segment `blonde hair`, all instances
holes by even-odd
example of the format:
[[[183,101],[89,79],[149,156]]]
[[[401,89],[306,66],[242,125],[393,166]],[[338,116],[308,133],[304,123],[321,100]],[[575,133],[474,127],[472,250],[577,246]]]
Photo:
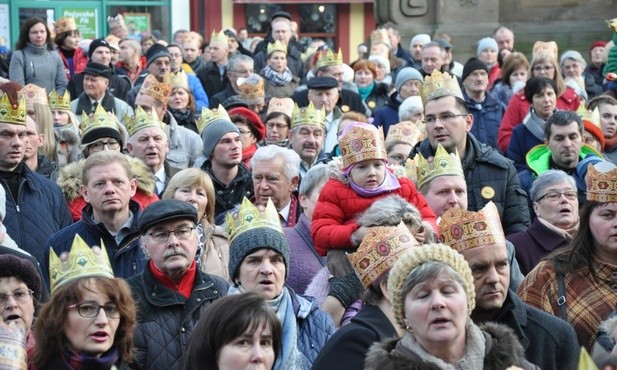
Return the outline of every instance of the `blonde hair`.
[[[556,59],[549,54],[543,54],[541,53],[534,57],[529,65],[529,73],[528,78],[535,77],[533,70],[535,66],[541,63],[550,63],[554,68],[555,72],[553,80],[554,80],[557,86],[557,90],[556,93],[558,97],[562,95],[566,90],[566,86],[562,77],[559,66]]]
[[[174,199],[175,192],[181,187],[190,186],[188,187],[198,186],[202,187],[206,190],[206,194],[208,201],[206,207],[206,214],[204,215],[210,224],[214,224],[215,202],[216,201],[214,187],[210,176],[205,172],[198,168],[189,168],[180,171],[173,176],[169,182],[162,196],[162,199]]]
[[[39,148],[39,153],[45,155],[50,161],[54,161],[57,159],[56,150],[56,143],[55,134],[53,128],[53,119],[51,111],[48,105],[37,103],[33,104],[35,114],[35,118],[34,118],[37,128],[38,133],[44,135],[45,139],[43,146]]]

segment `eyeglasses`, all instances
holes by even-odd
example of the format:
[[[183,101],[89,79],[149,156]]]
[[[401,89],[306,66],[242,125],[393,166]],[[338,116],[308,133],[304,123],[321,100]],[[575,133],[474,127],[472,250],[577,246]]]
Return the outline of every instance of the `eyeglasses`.
[[[196,228],[192,227],[183,227],[175,230],[165,231],[157,231],[146,234],[151,237],[154,242],[159,243],[163,243],[167,242],[171,234],[175,235],[177,239],[182,240],[186,240],[192,235],[192,231]]]
[[[100,140],[90,144],[88,147],[89,147],[91,151],[95,152],[102,151],[106,145],[110,150],[117,150],[120,146],[120,142],[114,139],[106,140],[107,141]]]
[[[537,66],[533,68],[533,71],[538,72],[544,71],[546,72],[550,71],[554,69],[554,66]]]
[[[27,302],[32,297],[34,292],[33,291],[29,289],[25,290],[21,289],[17,289],[11,293],[0,293],[0,305],[4,306],[8,301],[9,297],[13,297],[13,299],[17,302]]]
[[[573,200],[577,199],[578,195],[577,191],[576,191],[571,190],[562,192],[554,191],[550,191],[538,198],[536,201],[537,202],[543,199],[547,199],[550,201],[554,201],[558,200],[563,194],[568,200]]]
[[[431,116],[433,115],[425,116],[425,117],[423,121],[425,124],[434,124],[439,120],[443,123],[450,123],[457,117],[465,117],[469,114],[457,114],[450,112],[446,112],[436,116]]]
[[[271,129],[276,128],[279,130],[281,130],[285,128],[288,128],[288,125],[286,124],[282,124],[268,123],[267,122],[266,127]]]
[[[116,305],[111,304],[102,306],[94,303],[83,303],[79,304],[68,305],[67,309],[71,309],[76,308],[79,315],[85,318],[96,318],[99,314],[101,309],[104,311],[106,316],[111,319],[116,319],[120,318],[120,313],[117,309]]]

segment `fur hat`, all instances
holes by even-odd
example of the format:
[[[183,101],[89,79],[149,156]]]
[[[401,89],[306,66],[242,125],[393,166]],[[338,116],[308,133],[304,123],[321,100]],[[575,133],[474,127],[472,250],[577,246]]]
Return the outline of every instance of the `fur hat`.
[[[15,277],[22,281],[30,289],[34,292],[33,295],[36,300],[39,301],[41,297],[41,278],[34,265],[29,261],[11,254],[0,255],[0,277]]]

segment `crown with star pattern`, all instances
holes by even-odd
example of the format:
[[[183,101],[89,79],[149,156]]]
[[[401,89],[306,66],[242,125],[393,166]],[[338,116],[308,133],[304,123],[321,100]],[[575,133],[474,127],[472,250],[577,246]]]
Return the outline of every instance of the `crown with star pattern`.
[[[315,68],[319,68],[328,66],[341,65],[343,64],[343,53],[339,47],[338,53],[333,52],[332,48],[325,51],[321,51],[318,58],[316,63]]]
[[[255,206],[251,201],[244,197],[240,207],[237,210],[229,212],[226,217],[227,231],[230,245],[237,236],[249,230],[257,228],[270,228],[283,234],[283,230],[281,224],[278,211],[276,209],[271,199],[269,199],[265,208],[260,209],[261,206]]]
[[[71,104],[71,98],[70,94],[68,90],[65,91],[64,94],[60,95],[54,90],[49,94],[48,99],[50,109],[62,110],[67,111],[71,111],[70,102]]]
[[[12,104],[7,94],[5,92],[0,98],[0,122],[4,123],[8,123],[22,125],[26,125],[26,120],[27,114],[25,100],[23,97],[18,97],[18,100],[16,104]]]
[[[126,126],[129,136],[133,136],[137,132],[142,129],[150,127],[156,127],[164,130],[165,125],[159,118],[156,111],[152,110],[151,113],[146,112],[141,106],[137,106],[134,112],[134,116],[125,115]]]
[[[464,100],[461,88],[455,76],[451,76],[448,72],[441,72],[436,69],[428,76],[426,76],[420,90],[420,94],[424,106],[428,101],[445,96],[452,96]]]

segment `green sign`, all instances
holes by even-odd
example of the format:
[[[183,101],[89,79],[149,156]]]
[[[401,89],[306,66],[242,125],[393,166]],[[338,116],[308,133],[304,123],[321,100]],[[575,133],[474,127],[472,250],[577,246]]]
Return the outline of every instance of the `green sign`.
[[[97,19],[98,17],[96,8],[63,8],[62,17],[70,17],[74,18],[78,28],[81,34],[82,39],[94,39],[100,36],[98,32],[98,28]]]
[[[151,17],[150,13],[125,13],[124,16],[128,31],[130,35],[137,35],[143,32],[151,32]]]

